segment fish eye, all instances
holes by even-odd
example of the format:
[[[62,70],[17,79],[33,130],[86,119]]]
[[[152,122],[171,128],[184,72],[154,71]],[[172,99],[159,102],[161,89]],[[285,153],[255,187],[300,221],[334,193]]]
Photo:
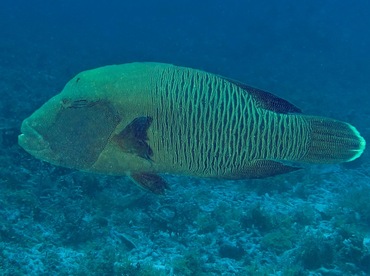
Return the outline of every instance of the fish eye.
[[[69,105],[71,101],[69,99],[65,98],[61,100],[62,107],[63,106],[65,107]]]

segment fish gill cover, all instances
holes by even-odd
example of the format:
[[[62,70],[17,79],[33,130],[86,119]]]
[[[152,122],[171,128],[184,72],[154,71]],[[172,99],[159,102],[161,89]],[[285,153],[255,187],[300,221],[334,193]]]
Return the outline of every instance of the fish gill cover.
[[[333,1],[182,1],[46,1],[4,0],[0,12],[0,97],[0,188],[0,274],[5,275],[79,275],[306,275],[310,274],[365,275],[370,273],[370,180],[368,151],[355,161],[339,165],[313,165],[291,174],[258,180],[230,181],[171,175],[161,175],[171,187],[162,197],[137,189],[126,177],[89,174],[61,168],[36,160],[16,145],[21,122],[50,98],[60,92],[67,81],[81,71],[111,64],[150,61],[169,63],[211,72],[269,91],[299,107],[306,114],[330,117],[353,124],[369,142],[369,81],[370,65],[369,2],[360,0],[355,2]]]

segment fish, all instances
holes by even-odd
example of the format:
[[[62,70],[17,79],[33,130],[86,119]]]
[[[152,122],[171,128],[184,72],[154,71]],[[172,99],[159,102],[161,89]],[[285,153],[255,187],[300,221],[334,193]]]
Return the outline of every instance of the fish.
[[[301,164],[309,163],[332,164],[352,161],[361,156],[366,146],[366,141],[355,127],[348,123],[329,118],[303,114],[301,109],[274,94],[246,85],[238,81],[200,70],[162,63],[136,62],[118,65],[110,65],[81,72],[69,81],[61,92],[53,97],[22,122],[18,143],[26,151],[37,158],[55,165],[84,171],[112,175],[126,175],[142,188],[157,194],[164,194],[169,187],[162,174],[168,174],[237,180],[244,179],[264,178],[292,172],[301,169]]]

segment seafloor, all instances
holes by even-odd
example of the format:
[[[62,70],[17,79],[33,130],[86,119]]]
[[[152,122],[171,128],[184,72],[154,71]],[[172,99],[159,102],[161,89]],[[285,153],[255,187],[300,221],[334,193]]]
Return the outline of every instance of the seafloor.
[[[212,180],[164,175],[171,188],[164,197],[141,191],[125,177],[100,176],[55,167],[35,159],[22,150],[16,142],[21,120],[61,88],[65,82],[80,70],[99,64],[99,58],[92,64],[86,64],[83,57],[69,62],[65,53],[49,57],[25,52],[20,56],[4,54],[0,66],[0,86],[2,98],[0,104],[0,275],[366,275],[370,274],[370,161],[368,151],[360,159],[348,164],[327,166],[313,165],[291,174],[262,180],[234,181]],[[310,86],[308,80],[316,79],[322,85],[322,79],[312,73],[303,84],[294,79],[288,84],[278,84],[271,78],[265,84],[270,87],[286,88],[301,87],[299,93],[290,95],[290,100],[311,113],[319,113],[354,123],[368,139],[370,112],[349,107],[358,100],[334,98],[335,94],[345,94],[350,85],[329,82],[321,90],[331,92],[326,95]],[[258,68],[252,72],[228,70],[228,75],[247,76],[251,79],[259,74]],[[3,53],[12,52],[13,42],[9,40],[1,43]],[[329,112],[325,105],[329,102],[340,107],[349,106],[346,110],[339,108]],[[28,45],[31,53],[42,52],[41,45]],[[255,77],[260,87],[265,81]],[[306,86],[308,91],[300,91]],[[68,68],[73,63],[75,68]]]

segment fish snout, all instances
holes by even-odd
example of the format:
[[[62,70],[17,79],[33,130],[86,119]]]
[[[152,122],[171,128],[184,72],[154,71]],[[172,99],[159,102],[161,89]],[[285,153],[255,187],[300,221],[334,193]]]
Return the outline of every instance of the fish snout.
[[[18,144],[29,153],[34,154],[38,152],[44,151],[49,148],[49,144],[45,141],[44,137],[36,130],[37,124],[36,122],[28,120],[24,120],[21,126],[21,133],[18,137]]]

